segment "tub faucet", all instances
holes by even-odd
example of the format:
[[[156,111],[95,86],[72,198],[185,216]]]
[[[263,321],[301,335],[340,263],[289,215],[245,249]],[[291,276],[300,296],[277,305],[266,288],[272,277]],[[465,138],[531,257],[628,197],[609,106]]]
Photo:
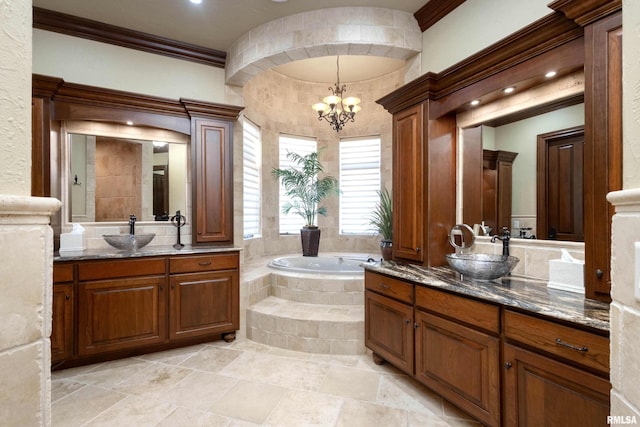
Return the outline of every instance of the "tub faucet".
[[[129,220],[129,233],[130,235],[134,235],[135,233],[135,228],[136,216],[133,214],[131,214]]]
[[[503,227],[503,232],[502,236],[494,235],[491,239],[491,243],[495,243],[496,239],[497,239],[501,240],[503,244],[503,248],[502,255],[509,256],[509,247],[510,233],[507,227]]]

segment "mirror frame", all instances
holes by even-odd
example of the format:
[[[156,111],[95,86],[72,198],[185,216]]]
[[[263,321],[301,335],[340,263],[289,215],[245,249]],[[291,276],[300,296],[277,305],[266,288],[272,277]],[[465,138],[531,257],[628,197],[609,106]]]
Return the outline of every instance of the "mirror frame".
[[[62,200],[62,186],[61,177],[63,172],[61,127],[64,121],[78,120],[115,123],[124,125],[128,121],[133,121],[135,125],[145,126],[177,132],[186,135],[192,148],[194,141],[194,123],[197,118],[218,119],[233,121],[237,119],[243,107],[182,98],[175,100],[153,96],[66,82],[62,78],[32,74],[32,102],[34,106],[32,142],[32,154],[35,159],[42,158],[43,168],[33,167],[34,174],[40,174],[32,178],[37,190],[33,196],[53,197]],[[54,251],[59,249],[59,237],[62,227],[62,209],[50,218],[54,234]],[[192,216],[193,212],[185,212],[189,220]],[[34,165],[41,163],[35,160]]]

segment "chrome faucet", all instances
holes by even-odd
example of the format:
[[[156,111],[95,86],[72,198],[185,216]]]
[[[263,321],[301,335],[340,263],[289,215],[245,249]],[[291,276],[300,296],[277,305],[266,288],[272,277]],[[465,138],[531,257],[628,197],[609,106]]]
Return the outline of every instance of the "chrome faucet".
[[[503,232],[502,236],[494,235],[491,239],[491,243],[495,243],[496,239],[497,239],[501,240],[503,244],[503,248],[502,255],[509,256],[509,247],[510,233],[507,227],[502,227]]]
[[[136,216],[133,214],[131,214],[129,220],[129,233],[130,235],[134,235],[135,233],[135,228]]]

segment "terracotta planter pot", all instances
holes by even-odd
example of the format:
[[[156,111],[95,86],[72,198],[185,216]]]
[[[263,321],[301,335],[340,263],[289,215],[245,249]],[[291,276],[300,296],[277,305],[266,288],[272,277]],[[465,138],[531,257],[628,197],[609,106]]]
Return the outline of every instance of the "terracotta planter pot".
[[[390,240],[385,239],[381,240],[380,245],[381,253],[383,260],[387,261],[392,259],[392,241]]]
[[[319,244],[321,232],[318,227],[303,227],[301,230],[301,240],[302,246],[303,256],[307,256],[316,257],[318,254]]]

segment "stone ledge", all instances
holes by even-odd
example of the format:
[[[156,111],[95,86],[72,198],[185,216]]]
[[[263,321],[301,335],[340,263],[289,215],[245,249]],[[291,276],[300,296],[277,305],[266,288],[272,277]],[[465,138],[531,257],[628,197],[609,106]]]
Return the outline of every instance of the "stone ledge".
[[[616,208],[616,212],[640,212],[640,188],[632,188],[634,189],[629,189],[611,192],[607,195],[607,200]]]
[[[54,198],[23,196],[11,195],[4,195],[0,194],[0,225],[7,224],[43,224],[48,225],[50,222],[50,217],[61,208],[61,201]]]

